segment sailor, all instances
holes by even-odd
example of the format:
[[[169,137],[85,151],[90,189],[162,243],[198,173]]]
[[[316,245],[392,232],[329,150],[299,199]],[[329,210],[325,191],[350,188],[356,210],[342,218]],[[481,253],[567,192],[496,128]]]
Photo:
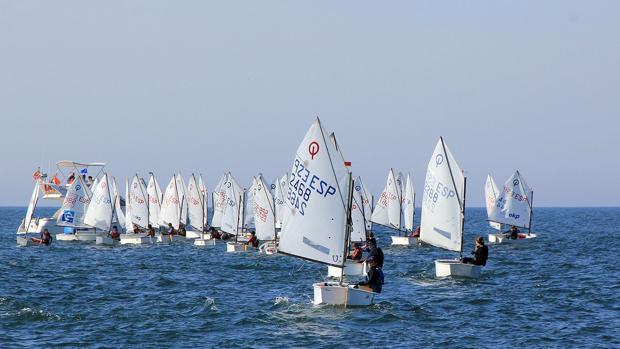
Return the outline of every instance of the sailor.
[[[367,240],[367,245],[373,241],[376,246],[376,238],[375,240],[374,235],[371,231],[370,234]]]
[[[71,185],[75,180],[75,174],[73,171],[68,178],[67,180],[67,184]]]
[[[40,238],[36,238],[32,237],[31,240],[32,241],[35,243],[42,245],[42,244],[46,245],[50,245],[52,241],[52,237],[47,228],[43,230],[44,231],[40,234]]]
[[[377,293],[381,293],[382,289],[382,286],[384,282],[384,278],[383,273],[381,269],[378,265],[378,260],[374,256],[370,256],[367,260],[370,267],[367,273],[366,280],[358,283],[358,287],[365,290],[370,291]]]
[[[114,239],[115,240],[120,240],[120,234],[116,225],[114,225],[110,233],[108,234],[110,238]]]
[[[419,238],[420,234],[420,226],[419,226],[414,230],[413,230],[409,236],[409,237],[418,238]]]
[[[347,258],[352,260],[361,261],[363,252],[361,248],[359,243],[355,242],[353,246],[354,246],[354,250],[353,251]]]
[[[147,236],[150,237],[154,237],[155,235],[155,231],[151,224],[148,224],[147,229]]]
[[[373,258],[376,260],[378,268],[383,268],[384,260],[384,255],[381,249],[376,245],[376,241],[374,242],[370,241],[368,244],[369,251],[369,255],[366,260],[367,261],[371,259],[369,258]]]
[[[255,231],[251,231],[251,238],[244,244],[249,245],[255,248],[256,248],[259,246],[259,242],[256,236],[256,235]]]
[[[466,257],[462,259],[462,262],[468,264],[472,264],[480,266],[485,266],[488,258],[488,247],[484,243],[484,239],[478,235],[475,239],[476,250],[470,253],[474,255],[474,258]]]
[[[517,227],[513,225],[509,231],[505,233],[509,234],[509,238],[515,240],[519,238],[519,234],[520,232]]]
[[[180,224],[178,232],[178,235],[183,236],[185,237],[186,235],[186,229],[184,224]]]
[[[89,188],[94,182],[94,181],[93,177],[89,175],[86,182],[86,184]]]
[[[137,226],[139,225],[133,224],[133,232],[134,234],[138,234],[142,233],[142,229],[139,228],[141,227]]]
[[[168,235],[175,235],[175,231],[174,228],[171,223],[168,223],[168,227],[167,232]]]
[[[209,230],[210,235],[211,233],[211,238],[216,239],[221,239],[222,235],[220,233],[216,228],[212,227]]]

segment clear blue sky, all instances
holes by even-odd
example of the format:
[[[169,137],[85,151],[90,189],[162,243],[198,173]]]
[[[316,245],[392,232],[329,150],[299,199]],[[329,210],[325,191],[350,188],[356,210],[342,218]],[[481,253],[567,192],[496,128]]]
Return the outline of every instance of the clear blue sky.
[[[438,137],[442,134],[468,177],[468,206],[483,206],[483,184],[488,171],[501,183],[518,168],[535,191],[535,206],[620,205],[619,177],[620,86],[620,1],[311,1],[0,1],[0,102],[2,174],[0,205],[26,205],[31,191],[31,175],[37,165],[64,159],[107,162],[109,172],[118,177],[154,170],[164,187],[173,171],[180,170],[186,178],[191,172],[204,172],[210,190],[225,170],[231,170],[244,187],[249,185],[251,175],[262,172],[268,180],[290,169],[294,151],[317,114],[326,126],[336,132],[345,155],[373,192],[382,190],[389,167],[412,172],[418,193],[423,187],[425,167]]]

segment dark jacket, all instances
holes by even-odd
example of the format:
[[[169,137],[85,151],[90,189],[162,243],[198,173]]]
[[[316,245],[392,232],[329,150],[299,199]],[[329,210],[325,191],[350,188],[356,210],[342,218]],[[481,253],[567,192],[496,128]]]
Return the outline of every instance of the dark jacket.
[[[474,252],[474,260],[473,265],[485,266],[488,258],[488,248],[486,245],[482,245],[484,246],[477,247],[475,251]]]
[[[384,260],[384,255],[382,251],[379,247],[371,247],[369,251],[369,257],[372,256],[377,260],[377,265],[379,268],[383,268]]]
[[[368,270],[367,274],[366,281],[359,283],[361,285],[365,285],[369,286],[372,290],[372,291],[377,293],[381,293],[382,289],[382,284],[383,284],[381,276],[381,271],[376,267],[372,267]]]

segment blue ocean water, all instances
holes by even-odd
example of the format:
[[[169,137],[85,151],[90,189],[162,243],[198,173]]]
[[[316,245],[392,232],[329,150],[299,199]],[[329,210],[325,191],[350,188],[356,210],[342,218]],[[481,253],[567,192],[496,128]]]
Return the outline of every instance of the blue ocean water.
[[[151,348],[240,347],[403,347],[469,348],[474,347],[524,347],[567,348],[620,347],[620,264],[617,257],[620,246],[620,208],[537,208],[533,225],[540,238],[527,243],[491,246],[489,264],[479,280],[436,279],[434,275],[434,259],[455,257],[454,253],[430,247],[390,247],[390,230],[376,227],[375,233],[385,254],[386,284],[375,305],[365,308],[347,308],[311,305],[313,283],[324,279],[327,267],[284,256],[266,256],[253,253],[228,254],[223,243],[210,248],[195,247],[189,243],[109,248],[77,243],[54,242],[52,246],[20,248],[15,245],[15,232],[26,208],[0,208],[0,348],[60,347],[128,347]],[[487,232],[484,208],[467,209],[465,252],[472,249],[474,235]],[[52,209],[40,209],[41,215],[51,215]]]

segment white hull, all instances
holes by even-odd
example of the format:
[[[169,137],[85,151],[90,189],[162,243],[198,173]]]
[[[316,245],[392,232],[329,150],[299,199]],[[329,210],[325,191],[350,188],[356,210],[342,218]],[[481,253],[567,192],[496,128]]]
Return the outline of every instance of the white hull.
[[[79,241],[86,242],[96,242],[97,237],[102,237],[107,236],[107,233],[101,232],[102,233],[86,232],[77,232],[75,235],[77,240]]]
[[[313,304],[318,305],[322,304],[333,305],[366,306],[373,304],[376,293],[351,286],[343,283],[342,286],[336,282],[324,282],[313,284],[314,292],[314,297]]]
[[[194,241],[194,245],[197,246],[215,246],[216,244],[215,239],[195,239]]]
[[[36,245],[29,237],[23,235],[21,236],[17,236],[17,241],[16,241],[18,246],[25,247]]]
[[[135,234],[130,233],[126,234],[121,234],[120,239],[120,244],[123,245],[135,245],[148,244],[152,244],[154,238],[149,237],[143,234]]]
[[[55,240],[58,241],[77,241],[77,236],[74,234],[69,234],[59,233],[55,235]]]
[[[367,262],[361,262],[361,263],[349,260],[345,261],[344,274],[346,276],[363,276],[367,274]],[[328,277],[340,277],[342,268],[333,266],[328,266]]]
[[[247,245],[240,243],[231,242],[227,242],[227,252],[243,252],[248,250],[248,245]]]
[[[391,236],[392,240],[392,245],[416,245],[418,241],[418,239],[413,237],[405,236]]]
[[[120,243],[118,242],[120,241],[110,238],[112,237],[106,236],[97,236],[96,239],[96,245],[110,246],[114,246]]]
[[[521,242],[530,241],[538,236],[536,234],[532,233],[528,235],[529,234],[526,234],[520,233],[518,239],[512,239],[508,238],[508,234],[505,234],[500,233],[496,234],[488,234],[488,239],[489,243],[493,244],[506,243],[517,243]]]
[[[201,238],[201,232],[197,231],[188,231],[190,230],[186,231],[186,235],[185,238],[188,239],[196,239]]]
[[[159,243],[166,243],[184,241],[185,239],[185,237],[178,235],[156,235],[156,241]]]
[[[262,253],[269,255],[272,255],[277,253],[277,244],[274,242],[266,242],[259,246],[259,252]]]
[[[458,277],[477,278],[481,276],[483,266],[478,266],[471,264],[466,264],[461,262],[457,260],[436,260],[435,262],[436,276],[439,277]]]

